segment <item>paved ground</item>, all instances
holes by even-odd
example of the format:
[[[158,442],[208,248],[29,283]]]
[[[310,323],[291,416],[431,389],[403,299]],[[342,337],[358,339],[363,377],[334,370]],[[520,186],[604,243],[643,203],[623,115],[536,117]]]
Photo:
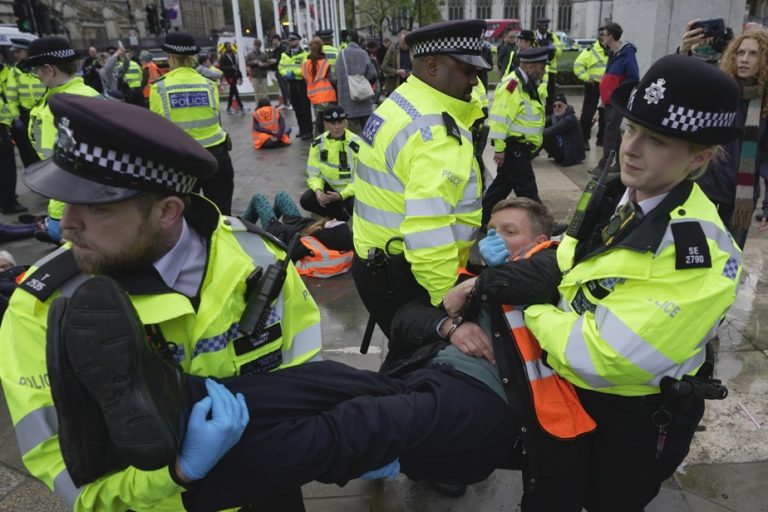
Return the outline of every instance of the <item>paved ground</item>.
[[[727,401],[710,404],[688,459],[647,510],[651,512],[749,512],[768,511],[768,433],[763,427],[768,421],[768,406],[764,397],[768,391],[768,329],[765,324],[768,310],[768,276],[765,269],[765,256],[768,252],[768,234],[752,233],[746,252],[744,278],[737,301],[720,332],[718,376],[726,382],[731,392]],[[518,472],[498,471],[485,482],[472,486],[462,499],[450,499],[437,494],[422,484],[410,482],[402,475],[393,482],[374,482],[353,481],[345,487],[313,484],[305,486],[306,508],[312,512],[455,512],[518,511],[521,492]],[[253,192],[262,192],[272,197],[278,190],[287,190],[296,199],[304,189],[304,170],[309,144],[301,141],[280,150],[255,152],[250,148],[249,118],[223,114],[223,123],[235,142],[232,155],[236,170],[235,212],[241,212]],[[381,333],[377,332],[368,355],[362,357],[357,350],[367,317],[349,275],[327,280],[307,280],[307,285],[323,310],[324,358],[340,360],[359,368],[376,369],[383,358]],[[21,464],[12,427],[3,398],[0,393],[0,487],[0,511],[46,512],[65,510],[50,492],[27,474]],[[563,170],[540,156],[534,162],[542,197],[560,219],[566,220],[572,212],[581,189],[587,181],[586,170],[594,166],[600,150],[594,148],[585,164]],[[31,262],[48,252],[48,248],[32,239],[0,247],[12,251],[21,262]],[[18,191],[22,202],[36,211],[42,211],[45,203],[19,183]],[[0,222],[13,222],[14,218],[0,215]]]

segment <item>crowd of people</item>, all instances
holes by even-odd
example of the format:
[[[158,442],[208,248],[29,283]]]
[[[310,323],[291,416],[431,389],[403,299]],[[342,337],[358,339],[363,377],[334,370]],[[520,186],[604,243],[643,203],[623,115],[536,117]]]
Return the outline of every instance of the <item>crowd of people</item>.
[[[218,80],[229,86],[228,113],[247,112],[237,88],[243,78],[232,47],[226,43],[215,67],[189,34],[174,31],[164,38],[170,71],[156,75],[151,56],[117,48],[111,56],[89,55],[78,77],[76,53],[65,38],[45,36],[20,49],[16,83],[6,91],[0,133],[32,147],[22,176],[27,187],[50,200],[47,217],[31,219],[62,247],[27,269],[0,252],[0,306],[6,309],[0,328],[0,377],[26,468],[74,510],[217,510],[234,507],[291,512],[304,511],[301,484],[406,475],[456,496],[500,467],[522,469],[522,512],[642,511],[685,458],[704,411],[704,394],[680,395],[680,384],[714,390],[710,342],[736,296],[746,235],[759,201],[759,173],[768,174],[765,150],[768,113],[768,30],[750,26],[730,39],[713,64],[703,28],[688,23],[677,54],[661,57],[640,77],[633,46],[615,21],[600,27],[600,40],[577,57],[573,70],[586,83],[581,118],[557,88],[557,60],[562,50],[546,19],[515,37],[506,34],[492,104],[486,92],[489,61],[482,20],[440,22],[401,34],[388,45],[367,44],[355,30],[344,31],[342,49],[329,44],[333,34],[320,30],[304,50],[299,33],[273,37],[271,53],[256,43],[245,59],[256,96],[251,139],[256,150],[292,144],[283,108],[292,105],[301,139],[310,141],[301,208],[283,191],[271,200],[257,190],[241,216],[233,216],[234,171],[229,136],[221,125]],[[301,276],[330,278],[348,271],[370,317],[366,337],[376,324],[387,338],[387,354],[379,373],[321,360],[321,314]],[[560,242],[553,240],[556,221],[540,198],[532,162],[542,149],[564,167],[584,160],[597,110],[603,110],[603,160]],[[488,136],[497,176],[486,188],[481,164]],[[266,81],[276,71],[283,105],[271,102]],[[23,118],[21,97],[41,93]],[[757,215],[760,229],[768,229],[768,201]],[[24,210],[9,194],[3,213]],[[470,250],[476,245],[482,261],[470,262]]]

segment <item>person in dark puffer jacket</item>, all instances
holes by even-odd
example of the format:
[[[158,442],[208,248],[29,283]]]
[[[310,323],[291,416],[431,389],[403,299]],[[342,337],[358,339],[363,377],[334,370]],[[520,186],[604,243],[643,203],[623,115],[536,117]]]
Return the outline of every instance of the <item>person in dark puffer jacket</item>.
[[[564,95],[558,93],[555,97],[553,104],[553,114],[548,117],[543,134],[543,146],[550,158],[554,158],[555,162],[563,166],[570,166],[582,162],[585,158],[585,150],[579,121],[575,114],[573,107],[569,105]]]

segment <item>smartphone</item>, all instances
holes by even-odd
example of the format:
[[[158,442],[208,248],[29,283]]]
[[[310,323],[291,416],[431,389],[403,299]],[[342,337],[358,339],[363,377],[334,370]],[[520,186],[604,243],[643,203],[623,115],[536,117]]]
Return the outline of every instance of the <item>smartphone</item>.
[[[702,28],[704,29],[703,35],[707,38],[713,38],[725,36],[725,24],[723,18],[717,18],[715,19],[703,20],[695,23],[691,26],[691,30]]]

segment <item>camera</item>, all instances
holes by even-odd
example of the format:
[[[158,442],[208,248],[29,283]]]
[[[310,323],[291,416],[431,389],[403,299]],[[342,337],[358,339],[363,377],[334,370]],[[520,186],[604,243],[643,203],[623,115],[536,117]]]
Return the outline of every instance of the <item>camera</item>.
[[[702,28],[704,29],[703,36],[706,38],[715,38],[722,37],[726,35],[725,23],[723,18],[712,19],[699,21],[691,25],[691,30]]]

